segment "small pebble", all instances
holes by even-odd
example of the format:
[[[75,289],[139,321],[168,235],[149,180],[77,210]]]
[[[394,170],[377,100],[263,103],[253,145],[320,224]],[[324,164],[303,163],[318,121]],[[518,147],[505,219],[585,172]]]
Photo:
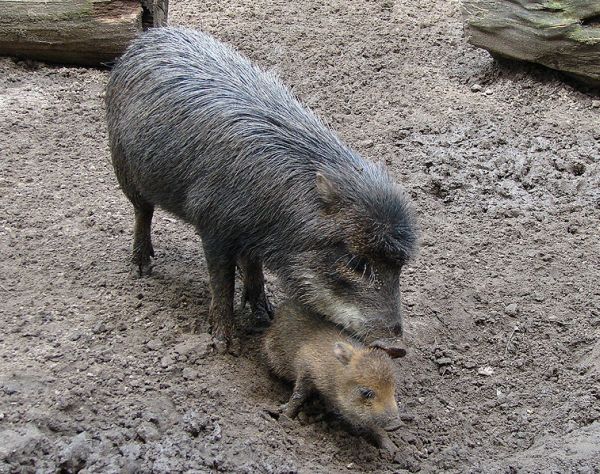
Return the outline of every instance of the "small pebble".
[[[486,376],[490,376],[494,374],[494,369],[491,367],[488,366],[484,367],[480,367],[477,372],[478,372],[479,375]]]
[[[171,357],[167,356],[166,356],[161,359],[161,365],[163,368],[167,368],[173,364],[173,360]]]
[[[183,377],[187,380],[192,380],[197,378],[198,376],[198,371],[193,369],[189,367],[187,367],[183,369],[182,373]]]
[[[136,431],[137,435],[145,442],[149,442],[158,440],[160,438],[160,434],[158,430],[155,425],[149,422],[143,421],[138,427]]]
[[[516,316],[518,313],[518,305],[515,303],[509,303],[505,308],[505,313],[510,316]]]
[[[154,351],[159,350],[162,346],[162,345],[161,341],[157,339],[153,339],[146,344],[148,348],[149,349]]]
[[[99,334],[107,331],[107,327],[106,326],[103,322],[99,322],[93,327],[92,332],[95,334]]]
[[[60,464],[61,464],[65,472],[78,472],[82,470],[91,452],[91,445],[87,434],[85,431],[72,438],[71,442],[59,453]]]

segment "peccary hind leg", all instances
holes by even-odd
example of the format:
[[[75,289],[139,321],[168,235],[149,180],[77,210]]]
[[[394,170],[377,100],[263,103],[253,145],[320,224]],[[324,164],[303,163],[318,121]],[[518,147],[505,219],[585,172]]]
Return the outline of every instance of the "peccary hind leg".
[[[154,209],[154,205],[146,200],[136,188],[130,178],[124,154],[117,140],[111,140],[111,154],[116,176],[122,190],[133,206],[135,215],[134,236],[132,258],[133,271],[139,276],[148,275],[151,273],[151,257],[154,257],[154,252],[151,240],[151,226]]]
[[[273,317],[273,309],[265,293],[264,282],[264,277],[262,263],[257,258],[247,257],[240,257],[239,266],[242,276],[244,285],[242,297],[242,309],[248,301],[249,302],[255,322],[256,326],[262,328],[268,326]]]
[[[138,272],[139,276],[148,275],[151,273],[151,257],[154,257],[154,252],[151,240],[151,224],[154,210],[154,206],[150,204],[136,202],[134,205],[135,218],[132,262],[136,271]]]
[[[208,240],[203,239],[203,246],[210,280],[211,296],[211,302],[209,312],[210,321],[215,347],[218,352],[223,352],[228,349],[233,339],[234,329],[234,323],[233,304],[235,281],[235,258],[223,252],[223,247]]]

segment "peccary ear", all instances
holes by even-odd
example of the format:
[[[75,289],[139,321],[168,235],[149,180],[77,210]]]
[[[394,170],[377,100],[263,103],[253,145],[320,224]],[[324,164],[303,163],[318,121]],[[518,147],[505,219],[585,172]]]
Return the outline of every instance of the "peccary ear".
[[[354,349],[352,345],[347,343],[341,342],[337,342],[334,347],[334,353],[336,357],[343,365],[347,365],[350,361],[354,353]]]
[[[385,339],[380,339],[371,343],[369,347],[374,349],[381,350],[387,353],[389,357],[393,359],[400,358],[406,356],[407,351],[405,345],[401,340]]]
[[[318,172],[316,174],[316,188],[319,195],[321,201],[326,210],[331,209],[335,205],[338,200],[338,190],[334,184],[326,177],[322,173]]]

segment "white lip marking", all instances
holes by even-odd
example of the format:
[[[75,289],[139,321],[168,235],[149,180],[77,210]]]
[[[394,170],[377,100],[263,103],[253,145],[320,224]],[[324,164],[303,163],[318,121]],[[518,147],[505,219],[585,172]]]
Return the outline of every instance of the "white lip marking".
[[[330,311],[326,314],[332,321],[345,327],[357,330],[361,329],[364,325],[365,319],[362,313],[356,306],[338,300],[330,302]]]
[[[357,306],[348,303],[333,294],[321,281],[320,275],[311,271],[305,270],[301,276],[304,283],[308,286],[312,288],[313,295],[318,295],[318,298],[314,298],[314,302],[316,309],[334,323],[339,325],[346,329],[351,329],[355,331],[360,331],[364,329],[366,319]]]

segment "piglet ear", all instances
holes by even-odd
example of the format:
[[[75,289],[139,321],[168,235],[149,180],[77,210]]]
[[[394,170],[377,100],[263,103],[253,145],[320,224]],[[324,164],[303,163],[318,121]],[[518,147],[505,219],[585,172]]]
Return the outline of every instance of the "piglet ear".
[[[334,354],[339,361],[344,365],[347,365],[350,361],[354,353],[354,349],[352,345],[347,343],[341,342],[337,342],[334,347]]]
[[[405,344],[401,340],[395,339],[380,339],[369,344],[370,348],[381,350],[385,352],[393,359],[400,358],[406,356],[407,350]]]
[[[335,206],[339,199],[339,193],[337,188],[333,182],[321,173],[317,172],[315,177],[316,183],[316,189],[319,196],[321,202],[326,210],[329,210]]]

